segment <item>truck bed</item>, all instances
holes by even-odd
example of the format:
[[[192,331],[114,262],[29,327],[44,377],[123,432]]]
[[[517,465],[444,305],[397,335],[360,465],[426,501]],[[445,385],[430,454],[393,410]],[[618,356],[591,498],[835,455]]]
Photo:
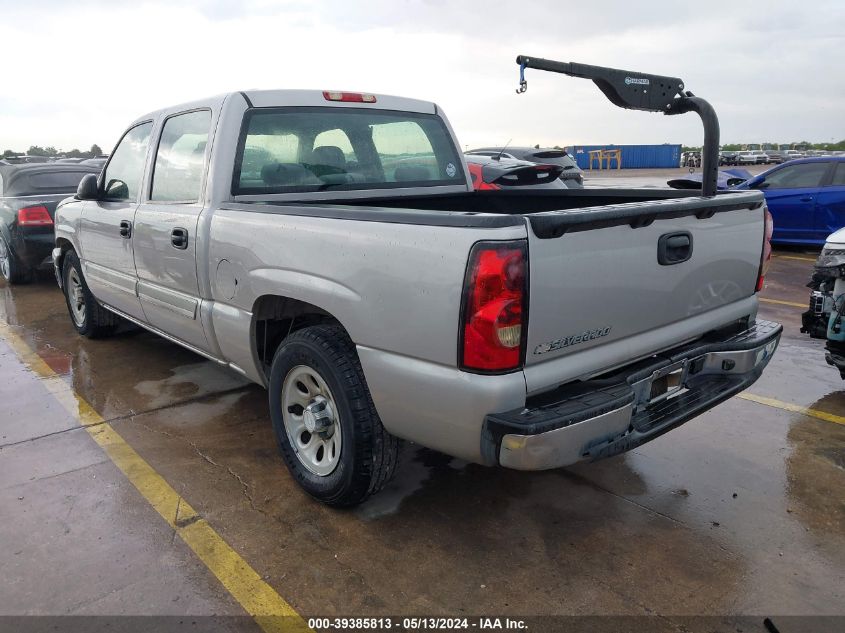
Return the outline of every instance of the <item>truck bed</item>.
[[[482,192],[440,195],[362,198],[339,205],[327,201],[303,203],[251,203],[245,208],[255,212],[370,222],[488,229],[526,227],[529,258],[529,313],[524,368],[529,393],[549,387],[550,382],[582,378],[615,366],[620,358],[628,362],[699,337],[708,330],[736,320],[751,319],[756,311],[755,291],[763,239],[763,199],[759,192],[727,192],[714,198],[701,197],[695,192],[653,189],[582,189],[558,191]],[[660,262],[660,241],[671,235],[688,236],[690,254],[680,262]],[[373,226],[372,234],[383,233]]]
[[[464,193],[367,197],[336,201],[333,195],[321,200],[240,202],[227,204],[226,208],[240,204],[267,208],[263,211],[287,214],[413,224],[489,227],[515,226],[524,223],[518,216],[526,216],[538,237],[556,237],[579,226],[581,230],[630,223],[634,226],[645,226],[658,217],[665,218],[691,215],[706,218],[723,211],[760,208],[763,198],[755,192],[719,191],[716,199],[701,197],[697,191],[666,189],[584,189],[565,190],[481,191]],[[392,214],[384,209],[396,210]]]

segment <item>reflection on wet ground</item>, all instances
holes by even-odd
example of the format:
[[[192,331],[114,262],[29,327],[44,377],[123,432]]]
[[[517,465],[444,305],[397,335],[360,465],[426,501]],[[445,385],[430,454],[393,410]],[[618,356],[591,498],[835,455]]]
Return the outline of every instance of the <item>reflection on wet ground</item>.
[[[309,500],[291,480],[278,457],[266,410],[266,392],[228,371],[141,330],[127,328],[111,340],[84,341],[71,330],[60,293],[49,280],[28,286],[0,289],[0,315],[79,395],[87,401],[282,595],[304,614],[684,614],[840,614],[845,612],[845,427],[736,398],[628,455],[554,472],[526,473],[478,467],[409,444],[397,477],[384,492],[353,511],[333,511]],[[50,406],[50,398],[7,348],[0,348],[1,504],[26,509],[19,527],[7,522],[0,530],[3,541],[14,544],[12,553],[0,550],[0,575],[12,569],[19,581],[0,594],[0,611],[179,613],[188,604],[197,613],[233,613],[238,609],[196,560],[168,536],[162,523],[95,448]],[[837,372],[825,365],[820,343],[798,335],[800,309],[763,303],[760,316],[784,322],[786,333],[781,348],[753,393],[845,416],[845,395]],[[766,294],[784,300],[804,302],[810,261],[776,258]],[[173,603],[173,592],[157,589],[152,577],[162,569],[184,603]],[[71,591],[48,572],[55,567],[79,581]],[[121,576],[118,601],[96,574],[111,579]]]
[[[831,428],[817,424],[805,416],[796,416],[788,431],[787,439],[793,448],[787,461],[787,493],[793,502],[787,512],[798,514],[805,525],[814,530],[841,536],[845,535],[845,500],[842,493],[845,488],[845,425]],[[845,394],[837,392],[826,395],[815,402],[811,408],[823,411],[845,411]]]

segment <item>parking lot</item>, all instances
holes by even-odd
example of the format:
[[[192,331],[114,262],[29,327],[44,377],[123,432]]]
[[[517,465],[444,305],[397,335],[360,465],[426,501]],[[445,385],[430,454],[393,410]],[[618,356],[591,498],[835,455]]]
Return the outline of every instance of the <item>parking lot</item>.
[[[813,252],[779,250],[760,303],[760,316],[784,323],[783,343],[767,371],[751,390],[627,455],[557,471],[529,473],[479,467],[407,445],[397,479],[385,491],[354,511],[334,511],[308,498],[293,482],[278,457],[266,411],[266,392],[224,369],[151,334],[131,328],[108,340],[90,341],[74,334],[59,290],[48,272],[32,285],[0,288],[0,508],[0,613],[56,615],[275,615],[328,616],[438,614],[445,616],[652,615],[660,626],[674,631],[684,616],[747,614],[762,617],[845,614],[845,399],[839,374],[824,363],[822,344],[798,333]]]

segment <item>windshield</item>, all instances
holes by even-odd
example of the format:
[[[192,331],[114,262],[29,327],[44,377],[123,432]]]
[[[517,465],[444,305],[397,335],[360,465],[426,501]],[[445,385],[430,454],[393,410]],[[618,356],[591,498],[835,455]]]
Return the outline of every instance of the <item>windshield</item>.
[[[375,189],[409,187],[423,187],[464,184],[465,178],[461,159],[442,120],[433,115],[371,109],[318,107],[252,109],[246,113],[236,161],[233,182],[233,195],[322,191],[328,189]]]

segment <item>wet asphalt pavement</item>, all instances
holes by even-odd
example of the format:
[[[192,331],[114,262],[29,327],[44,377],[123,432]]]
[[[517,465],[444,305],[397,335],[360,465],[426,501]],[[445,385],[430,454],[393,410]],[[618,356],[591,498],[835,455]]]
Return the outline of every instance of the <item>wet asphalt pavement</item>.
[[[48,382],[71,388],[119,433],[273,589],[303,615],[490,615],[597,614],[682,616],[704,614],[845,615],[845,425],[736,397],[670,433],[621,457],[551,472],[525,473],[468,464],[408,445],[397,477],[387,490],[354,511],[333,511],[307,498],[292,481],[275,451],[264,391],[231,372],[144,331],[130,329],[102,342],[79,338],[71,328],[60,291],[48,274],[32,285],[11,288],[0,283],[0,320],[59,376],[47,379],[29,369],[0,331],[0,614],[244,614],[244,608],[142,497],[73,416],[58,404]],[[845,384],[824,361],[823,344],[799,333],[801,308],[763,301],[759,316],[784,323],[785,333],[779,351],[751,393],[845,417]],[[813,253],[778,250],[763,298],[805,304]]]

